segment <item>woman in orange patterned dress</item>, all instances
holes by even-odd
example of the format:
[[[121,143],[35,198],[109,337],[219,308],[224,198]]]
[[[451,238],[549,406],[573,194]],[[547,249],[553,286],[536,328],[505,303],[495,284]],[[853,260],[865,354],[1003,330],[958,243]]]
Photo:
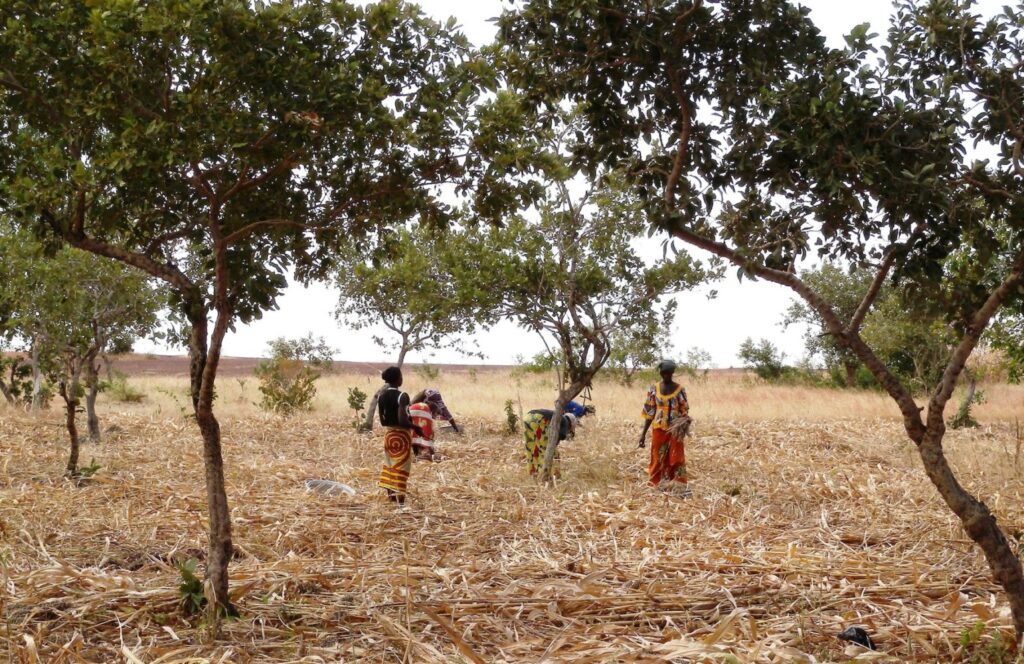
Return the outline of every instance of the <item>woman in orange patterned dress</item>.
[[[643,449],[648,428],[652,430],[651,458],[648,469],[650,485],[686,496],[691,494],[688,484],[684,444],[682,437],[674,433],[674,425],[682,418],[688,417],[688,402],[685,389],[672,379],[677,364],[670,360],[663,360],[657,367],[663,381],[650,387],[642,412],[645,423],[637,446]]]
[[[403,380],[401,370],[397,367],[390,367],[382,373],[382,378],[388,385],[379,398],[378,404],[380,421],[385,430],[384,446],[385,458],[378,485],[386,490],[389,499],[403,506],[412,463],[412,431],[423,437],[422,429],[411,421],[409,410],[409,395],[400,390]]]

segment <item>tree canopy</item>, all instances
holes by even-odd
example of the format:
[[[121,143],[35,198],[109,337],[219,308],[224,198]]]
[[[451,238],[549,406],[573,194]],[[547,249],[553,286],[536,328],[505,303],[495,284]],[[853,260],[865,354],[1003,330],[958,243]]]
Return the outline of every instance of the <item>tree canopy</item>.
[[[453,211],[439,195],[441,183],[466,189],[483,180],[492,186],[474,188],[474,203],[494,208],[515,192],[470,149],[473,101],[493,78],[461,35],[424,17],[416,7],[392,0],[361,7],[338,1],[271,4],[234,1],[211,3],[165,0],[143,4],[100,1],[54,5],[41,13],[35,3],[16,0],[0,6],[1,116],[0,202],[16,222],[85,250],[132,265],[169,284],[175,305],[189,326],[193,405],[204,440],[212,537],[207,569],[218,605],[229,607],[226,569],[231,553],[230,524],[224,487],[219,424],[213,414],[214,387],[224,335],[233,324],[257,319],[283,291],[289,269],[304,278],[324,273],[339,241],[414,217],[442,223]]]
[[[974,2],[900,0],[880,53],[866,25],[852,29],[844,49],[828,49],[803,9],[782,1],[752,3],[743,1],[575,2],[548,0],[507,12],[501,18],[501,48],[512,71],[508,81],[521,90],[538,122],[551,122],[560,104],[582,104],[587,113],[572,153],[583,169],[621,168],[658,229],[732,263],[740,273],[789,287],[820,315],[837,341],[860,359],[896,402],[930,480],[986,556],[996,581],[1006,590],[1018,632],[1024,633],[1024,570],[988,507],[961,486],[943,453],[944,411],[966,362],[997,310],[1020,300],[1024,278],[1024,195],[1021,189],[1024,103],[1024,13],[1010,6],[988,20],[974,15]],[[944,318],[957,335],[939,380],[932,386],[926,409],[919,408],[912,393],[860,334],[863,324],[886,281],[911,290]],[[800,278],[801,262],[811,256],[873,270],[870,285],[852,315],[842,319],[831,303]],[[972,248],[961,265],[950,264],[949,257],[966,245]]]

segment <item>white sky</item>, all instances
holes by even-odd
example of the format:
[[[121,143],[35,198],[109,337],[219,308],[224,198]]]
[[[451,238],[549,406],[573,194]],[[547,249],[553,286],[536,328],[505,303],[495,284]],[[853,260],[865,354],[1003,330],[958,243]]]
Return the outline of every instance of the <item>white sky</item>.
[[[683,357],[686,349],[696,345],[710,352],[717,367],[739,366],[735,353],[741,342],[748,336],[771,339],[793,361],[803,356],[802,328],[792,327],[785,331],[778,325],[792,298],[788,288],[764,282],[737,281],[734,270],[730,269],[723,281],[678,296],[680,306],[673,338],[676,356]],[[312,333],[323,336],[336,351],[336,360],[380,362],[393,359],[394,355],[374,344],[369,330],[353,331],[339,327],[332,314],[337,296],[325,283],[307,288],[294,284],[278,302],[279,309],[265,314],[264,318],[227,335],[224,347],[224,355],[254,357],[263,355],[269,340],[282,336],[294,337]],[[842,36],[859,23],[870,22],[873,31],[884,35],[892,9],[891,0],[805,0],[801,3],[811,9],[811,17],[834,47],[843,45]],[[478,45],[493,40],[495,25],[487,20],[499,14],[504,3],[499,0],[419,0],[419,4],[428,13],[443,21],[454,14],[467,36]],[[533,333],[517,328],[513,323],[503,323],[475,337],[487,363],[511,364],[517,355],[529,357],[543,349]],[[455,352],[441,350],[432,357],[410,354],[406,362],[467,362]],[[979,0],[978,12],[986,15],[999,11],[1001,0]],[[179,352],[150,342],[140,342],[135,346],[139,352]],[[707,292],[712,289],[719,291],[716,300],[707,300]]]

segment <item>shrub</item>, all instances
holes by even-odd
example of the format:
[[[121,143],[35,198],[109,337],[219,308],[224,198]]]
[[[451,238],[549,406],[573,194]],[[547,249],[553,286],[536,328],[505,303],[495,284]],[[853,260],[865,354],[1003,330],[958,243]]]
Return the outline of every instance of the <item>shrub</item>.
[[[414,371],[422,378],[427,381],[431,381],[437,379],[440,375],[440,369],[429,364],[428,362],[424,361],[421,365],[416,367]]]
[[[776,346],[766,339],[761,339],[759,343],[755,343],[749,336],[741,345],[738,354],[739,358],[745,362],[747,367],[752,370],[760,378],[767,381],[775,381],[781,378],[788,370],[784,363],[785,355]]]
[[[128,383],[127,376],[122,372],[114,371],[109,380],[101,384],[101,390],[107,392],[112,399],[118,402],[127,403],[138,403],[144,400],[146,396],[144,392],[132,386]]]
[[[271,358],[260,362],[254,371],[260,383],[259,389],[263,396],[259,405],[262,409],[288,416],[296,411],[311,410],[316,391],[316,382],[321,374],[318,369],[331,367],[331,350],[322,338],[316,338],[311,334],[301,338],[292,340],[281,337],[270,342],[269,347]]]
[[[518,418],[513,408],[514,402],[510,399],[505,401],[504,409],[506,416],[506,420],[505,424],[507,433],[511,435],[516,433],[518,429]]]

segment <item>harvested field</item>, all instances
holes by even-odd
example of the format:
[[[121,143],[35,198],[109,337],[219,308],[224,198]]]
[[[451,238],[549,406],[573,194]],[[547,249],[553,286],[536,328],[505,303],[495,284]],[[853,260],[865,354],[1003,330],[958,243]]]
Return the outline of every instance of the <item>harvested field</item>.
[[[645,451],[636,450],[636,389],[627,403],[595,388],[599,413],[563,451],[564,480],[550,490],[532,483],[520,464],[520,438],[501,433],[500,403],[450,399],[469,431],[440,441],[444,462],[414,465],[409,509],[397,512],[374,487],[380,460],[380,438],[356,434],[339,406],[286,420],[257,413],[224,382],[224,437],[236,552],[231,585],[242,615],[217,629],[202,615],[186,616],[180,608],[178,562],[205,557],[205,498],[198,431],[172,409],[104,404],[112,431],[100,445],[85,445],[82,456],[102,466],[95,478],[79,487],[60,479],[66,447],[57,411],[35,419],[9,410],[0,413],[0,566],[4,620],[0,624],[0,658],[18,662],[541,662],[703,662],[962,661],[1010,636],[1009,612],[989,580],[984,561],[927,482],[911,444],[893,418],[815,417],[816,401],[804,403],[806,417],[771,420],[728,418],[700,412],[700,387],[693,388],[697,434],[687,447],[695,497],[684,501],[645,489]],[[1009,533],[1024,529],[1019,432],[1013,423],[994,419],[986,428],[949,434],[947,449],[965,484],[986,498]],[[304,491],[302,481],[320,476],[355,486],[358,495],[326,498]],[[834,635],[849,625],[865,626],[880,648],[875,654],[841,642]],[[521,386],[533,406],[538,386]],[[960,637],[973,628],[974,643],[963,648]]]

